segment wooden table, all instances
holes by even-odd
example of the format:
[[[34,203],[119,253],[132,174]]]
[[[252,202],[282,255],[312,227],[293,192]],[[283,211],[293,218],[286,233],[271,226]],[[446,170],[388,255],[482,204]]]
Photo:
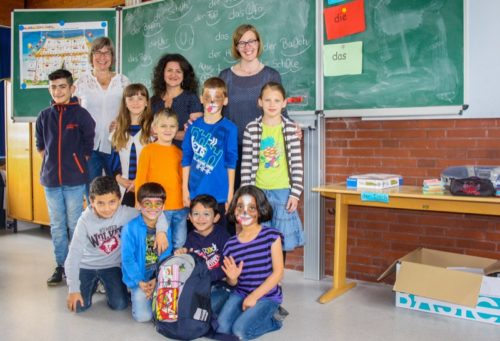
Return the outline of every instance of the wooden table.
[[[488,215],[500,216],[500,198],[494,197],[467,197],[453,196],[449,194],[443,195],[433,195],[423,194],[421,186],[403,186],[380,190],[347,188],[344,182],[339,184],[327,185],[313,188],[313,191],[319,192],[323,197],[335,199],[335,230],[333,280],[333,287],[319,298],[319,302],[326,303],[343,294],[354,287],[356,283],[346,281],[346,269],[348,222],[349,205],[359,206],[417,210]],[[389,197],[388,203],[373,201],[362,201],[361,192],[369,192],[386,193]]]

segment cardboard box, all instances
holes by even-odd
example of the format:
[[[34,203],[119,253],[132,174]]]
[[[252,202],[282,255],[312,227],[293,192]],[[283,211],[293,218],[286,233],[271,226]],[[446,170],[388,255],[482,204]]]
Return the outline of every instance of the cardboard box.
[[[416,310],[477,321],[500,325],[500,277],[488,277],[487,275],[500,272],[500,260],[466,255],[428,249],[419,248],[397,260],[378,278],[379,281],[396,270],[396,279],[393,289],[396,293],[396,306]]]
[[[403,179],[401,175],[394,174],[376,173],[369,173],[363,174],[353,175],[349,176],[346,181],[346,186],[350,188],[358,188],[377,189],[381,189],[400,186],[403,185]]]

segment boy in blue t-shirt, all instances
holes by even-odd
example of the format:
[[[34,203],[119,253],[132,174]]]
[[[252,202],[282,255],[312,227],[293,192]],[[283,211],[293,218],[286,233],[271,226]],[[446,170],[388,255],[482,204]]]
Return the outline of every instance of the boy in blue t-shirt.
[[[221,223],[226,229],[225,213],[232,199],[234,192],[235,169],[238,158],[237,141],[237,128],[235,124],[222,116],[222,107],[228,103],[226,84],[220,78],[214,77],[205,81],[202,92],[201,101],[204,106],[204,116],[198,119],[190,126],[186,132],[182,147],[183,151],[182,165],[183,169],[183,200],[185,206],[189,206],[190,200],[201,194],[210,194],[217,200],[219,211],[222,215]]]
[[[132,315],[135,320],[139,322],[146,322],[152,320],[152,298],[156,283],[156,274],[157,264],[172,253],[171,229],[167,229],[168,248],[164,251],[160,253],[154,248],[157,222],[159,217],[162,216],[163,208],[166,198],[166,193],[162,186],[158,183],[150,182],[142,185],[137,192],[137,199],[140,206],[141,215],[138,216],[125,225],[122,232],[122,265],[123,281],[130,290],[131,294],[132,311]]]
[[[189,218],[195,229],[189,233],[184,247],[175,251],[175,255],[189,252],[193,252],[204,258],[211,275],[212,285],[211,301],[212,311],[218,313],[230,293],[230,291],[224,280],[225,275],[221,268],[222,262],[222,251],[226,243],[230,236],[224,228],[216,224],[220,218],[217,202],[213,196],[203,194],[194,198],[190,204],[190,209]]]

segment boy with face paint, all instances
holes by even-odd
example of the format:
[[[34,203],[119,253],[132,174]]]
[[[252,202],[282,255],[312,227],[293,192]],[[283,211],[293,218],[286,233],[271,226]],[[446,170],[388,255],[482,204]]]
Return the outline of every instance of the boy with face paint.
[[[218,208],[222,218],[220,224],[227,228],[225,213],[232,199],[234,191],[235,169],[238,158],[237,141],[238,132],[235,124],[222,116],[222,109],[228,102],[226,85],[220,78],[214,77],[205,81],[202,92],[201,101],[204,107],[204,115],[195,121],[186,132],[182,147],[183,153],[182,163],[183,171],[183,201],[185,206],[189,208],[190,200],[201,194],[210,194],[217,200]]]

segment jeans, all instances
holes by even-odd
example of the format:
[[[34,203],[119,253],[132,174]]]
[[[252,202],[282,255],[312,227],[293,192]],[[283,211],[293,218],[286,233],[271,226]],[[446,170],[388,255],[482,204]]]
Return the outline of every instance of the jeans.
[[[78,220],[83,210],[83,198],[85,191],[85,185],[74,186],[44,187],[50,220],[52,242],[54,247],[54,252],[57,266],[63,266],[68,252],[68,246],[76,226]]]
[[[152,318],[152,299],[148,299],[145,294],[143,290],[138,286],[130,290],[131,292],[132,316],[137,322],[149,322]]]
[[[211,306],[212,312],[218,315],[225,303],[229,297],[232,291],[231,291],[230,287],[222,283],[214,283],[216,284],[212,284],[211,291]]]
[[[256,338],[266,333],[280,329],[283,323],[275,319],[274,315],[280,305],[277,302],[264,298],[259,299],[255,306],[244,311],[242,309],[242,305],[244,298],[237,294],[232,293],[224,305],[217,319],[218,324],[217,333],[233,334],[241,340],[248,340]]]
[[[106,297],[108,306],[113,310],[122,310],[128,308],[129,299],[127,289],[122,280],[122,272],[120,267],[109,268],[96,270],[97,269],[86,269],[80,268],[80,273],[79,277],[80,281],[80,290],[84,303],[83,307],[79,305],[77,307],[77,312],[82,312],[88,309],[92,304],[92,296],[96,291],[98,281],[101,281],[106,291]]]
[[[106,153],[94,150],[91,155],[90,159],[87,162],[87,166],[89,174],[89,182],[86,188],[86,193],[87,203],[89,203],[88,198],[89,200],[89,190],[90,182],[95,178],[99,176],[103,175],[103,169],[105,174],[109,176],[113,176],[110,164],[111,154]]]
[[[176,210],[165,210],[165,216],[167,220],[169,228],[172,232],[172,237],[173,249],[175,250],[184,246],[187,236],[187,219],[189,208],[183,208]]]

